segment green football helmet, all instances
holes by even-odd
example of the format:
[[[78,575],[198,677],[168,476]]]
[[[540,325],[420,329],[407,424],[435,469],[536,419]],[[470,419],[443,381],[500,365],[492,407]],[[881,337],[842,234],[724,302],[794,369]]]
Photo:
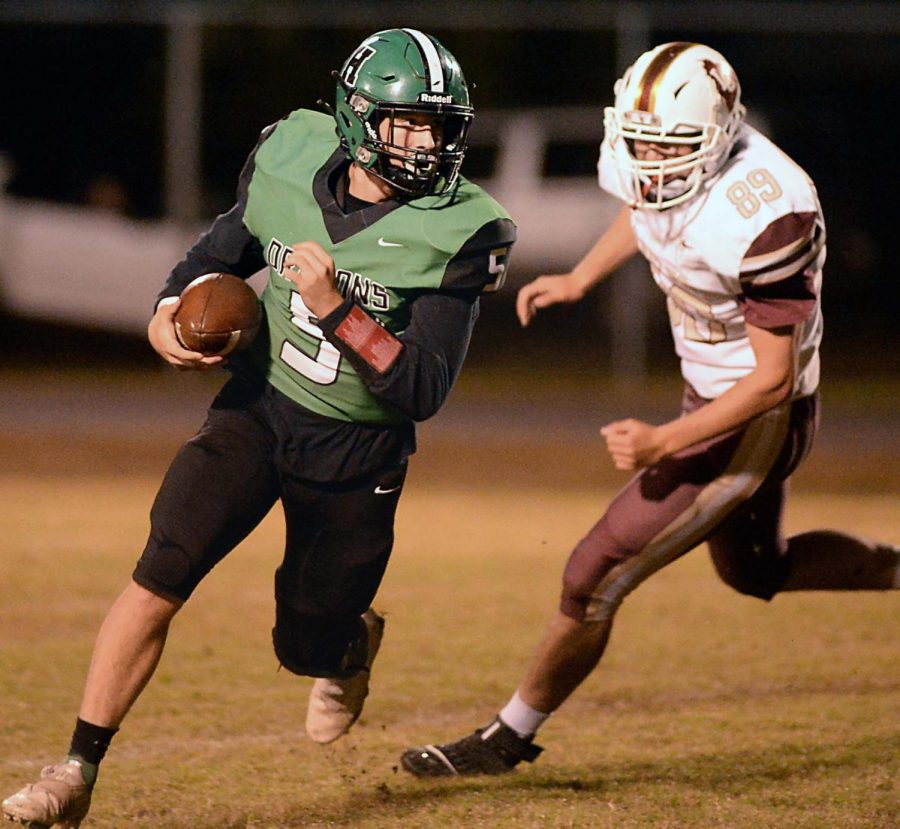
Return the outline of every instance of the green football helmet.
[[[335,117],[338,137],[351,159],[405,195],[414,197],[442,194],[456,182],[465,153],[468,128],[474,117],[467,86],[460,65],[453,55],[433,37],[413,29],[391,29],[374,33],[356,49],[336,74],[337,80]],[[393,142],[395,118],[423,113],[433,119],[435,144],[432,150],[411,151]],[[386,140],[382,140],[378,127],[385,119],[389,121]]]

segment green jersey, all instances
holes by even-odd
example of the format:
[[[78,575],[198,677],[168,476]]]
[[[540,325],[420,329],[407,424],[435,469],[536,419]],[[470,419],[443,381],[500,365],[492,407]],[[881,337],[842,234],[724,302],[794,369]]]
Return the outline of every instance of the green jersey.
[[[391,200],[345,213],[335,198],[335,180],[346,173],[347,161],[335,135],[332,117],[301,109],[271,128],[259,143],[252,162],[242,222],[259,243],[270,274],[263,298],[268,330],[254,345],[253,359],[272,385],[307,409],[335,419],[369,423],[394,423],[407,419],[399,409],[372,393],[360,373],[325,335],[292,282],[283,275],[284,261],[293,244],[308,240],[317,241],[334,260],[338,291],[400,340],[410,322],[413,304],[419,297],[437,292],[460,293],[496,288],[502,280],[515,228],[504,209],[477,186],[461,178],[458,186],[442,196],[426,196],[409,201]]]

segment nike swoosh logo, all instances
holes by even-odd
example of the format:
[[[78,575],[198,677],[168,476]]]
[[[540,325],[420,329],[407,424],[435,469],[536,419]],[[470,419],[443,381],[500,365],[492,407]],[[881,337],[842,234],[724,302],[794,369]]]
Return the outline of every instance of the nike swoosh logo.
[[[375,487],[374,494],[387,494],[392,493],[401,489],[401,486],[397,486],[392,488],[386,489],[382,488],[380,485]]]
[[[379,237],[378,241],[378,245],[384,247],[403,247],[403,243],[397,243],[386,241],[383,237]]]

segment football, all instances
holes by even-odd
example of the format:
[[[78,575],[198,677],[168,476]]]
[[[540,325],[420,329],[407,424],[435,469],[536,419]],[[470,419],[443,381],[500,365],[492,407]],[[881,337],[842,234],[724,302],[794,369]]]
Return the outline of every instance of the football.
[[[212,273],[197,277],[180,293],[181,303],[174,316],[175,329],[178,340],[185,348],[210,356],[225,355],[245,349],[252,341],[258,331],[261,319],[260,303],[254,290],[242,279],[234,275],[225,273]]]

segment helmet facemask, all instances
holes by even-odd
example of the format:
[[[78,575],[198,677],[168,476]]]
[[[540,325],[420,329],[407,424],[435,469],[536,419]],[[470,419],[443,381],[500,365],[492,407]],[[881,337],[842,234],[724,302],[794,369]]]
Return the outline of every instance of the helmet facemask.
[[[468,130],[474,115],[461,69],[455,58],[435,39],[416,30],[396,29],[377,33],[366,40],[348,60],[337,77],[336,123],[341,143],[353,161],[404,195],[414,197],[443,194],[456,183],[465,153]],[[416,149],[399,142],[396,136],[402,120],[427,118],[435,145],[427,149]]]
[[[731,68],[720,55],[707,47],[695,44],[667,44],[643,55],[616,85],[616,105],[605,109],[604,117],[606,140],[616,152],[615,158],[624,183],[638,206],[651,209],[665,209],[691,199],[725,162],[736,139],[745,111],[739,100],[740,88]],[[660,159],[639,159],[634,151],[635,142],[643,142],[667,148],[689,146],[691,151],[683,155],[672,154]]]
[[[371,101],[364,95],[341,83],[346,95],[347,107],[338,109],[339,117],[355,119],[361,136],[354,153],[345,138],[343,142],[355,162],[405,195],[416,197],[443,194],[456,182],[465,155],[468,130],[474,116],[471,107],[442,104],[413,104]],[[395,139],[398,120],[415,119],[427,116],[435,145],[428,150],[409,148]]]

